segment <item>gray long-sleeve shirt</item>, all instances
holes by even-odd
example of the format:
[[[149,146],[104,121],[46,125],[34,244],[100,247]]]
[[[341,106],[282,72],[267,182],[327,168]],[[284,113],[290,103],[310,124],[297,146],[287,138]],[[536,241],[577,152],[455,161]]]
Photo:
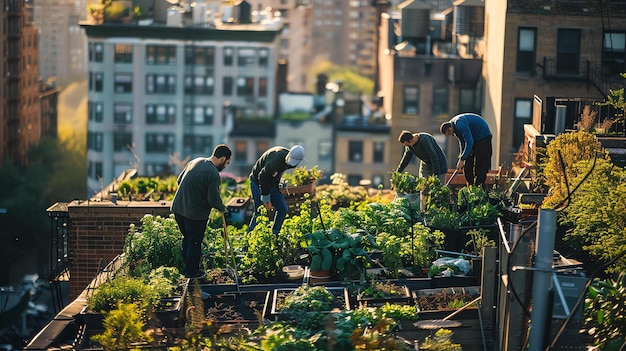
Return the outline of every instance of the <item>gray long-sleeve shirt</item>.
[[[447,171],[447,164],[446,157],[441,148],[437,143],[433,136],[427,133],[417,133],[418,137],[418,141],[413,145],[405,147],[404,153],[397,170],[399,172],[403,172],[408,165],[413,156],[418,157],[421,161],[420,169],[422,174],[421,175],[425,177],[435,175],[445,174]]]
[[[221,178],[218,169],[210,160],[210,158],[195,158],[187,164],[177,179],[178,187],[173,200],[171,207],[172,212],[194,220],[204,220],[208,219],[210,212],[214,208],[223,213],[228,211],[221,198],[220,191]]]

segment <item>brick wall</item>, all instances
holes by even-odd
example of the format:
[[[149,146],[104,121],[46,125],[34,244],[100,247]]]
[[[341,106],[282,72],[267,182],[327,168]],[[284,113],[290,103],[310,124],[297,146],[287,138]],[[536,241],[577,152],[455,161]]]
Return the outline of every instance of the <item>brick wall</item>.
[[[91,201],[74,201],[68,205],[68,209],[70,220],[68,240],[68,247],[70,262],[70,301],[78,297],[81,293],[97,275],[98,269],[102,269],[118,255],[122,253],[126,236],[131,222],[140,226],[140,219],[147,214],[164,217],[169,215],[171,202],[166,201],[154,202],[147,201],[143,202],[118,201],[116,205],[108,201],[97,202]]]

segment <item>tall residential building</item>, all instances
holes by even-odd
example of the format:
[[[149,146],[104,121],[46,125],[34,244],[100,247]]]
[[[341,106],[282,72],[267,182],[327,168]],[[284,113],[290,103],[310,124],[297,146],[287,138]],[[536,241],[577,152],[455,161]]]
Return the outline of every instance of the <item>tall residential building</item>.
[[[83,31],[78,24],[81,17],[81,9],[75,0],[39,0],[34,3],[34,21],[39,31],[39,74],[45,80],[51,77],[57,77],[57,82],[62,85],[72,81],[84,79],[86,74],[86,40]],[[84,3],[82,7],[87,8]]]
[[[317,57],[325,59],[337,65],[356,67],[361,75],[374,79],[374,73],[376,28],[375,9],[372,5],[372,0],[348,0],[344,1],[326,0],[311,0],[312,10],[312,43],[313,63]]]
[[[456,165],[457,156],[459,152],[457,143],[439,133],[439,124],[462,112],[481,113],[482,88],[484,84],[481,77],[482,65],[481,55],[484,40],[482,31],[483,7],[466,7],[462,4],[443,12],[434,10],[429,3],[419,0],[410,0],[401,4],[397,9],[382,13],[378,54],[380,103],[385,116],[390,122],[390,137],[389,163],[390,169],[395,169],[399,164],[404,147],[397,141],[400,131],[425,132],[433,135],[447,155],[449,169]],[[413,162],[406,171],[418,174],[418,162]]]
[[[311,22],[312,8],[310,5],[311,0],[249,0],[253,10],[253,14],[257,16],[265,16],[268,14],[278,12],[283,20],[284,26],[280,36],[280,49],[279,60],[286,63],[287,71],[287,90],[291,92],[303,93],[313,91],[313,77],[310,77],[309,72],[312,61],[312,20]],[[265,11],[266,15],[262,15]]]
[[[28,164],[27,153],[30,147],[38,143],[41,137],[41,120],[39,100],[38,47],[38,36],[37,29],[30,20],[30,9],[24,0],[5,1],[0,11],[0,21],[4,29],[0,33],[0,65],[2,69],[0,77],[0,165],[8,160],[12,160],[21,164]]]
[[[280,34],[283,25],[280,18],[269,18],[261,22],[252,22],[250,5],[243,1],[234,7],[217,2],[182,2],[176,7],[166,0],[155,1],[146,6],[146,1],[137,0],[133,5],[138,6],[141,17],[136,18],[130,8],[92,12],[92,19],[82,24],[88,39],[88,72],[89,80],[88,103],[88,188],[91,195],[100,191],[103,183],[108,184],[125,170],[134,167],[143,176],[177,174],[184,159],[210,155],[215,145],[226,141],[233,149],[233,160],[228,170],[239,175],[246,175],[256,158],[270,146],[275,134],[276,93]]]
[[[626,71],[626,1],[616,1],[586,0],[576,1],[542,0],[522,1],[503,1],[486,1],[486,54],[484,58],[485,93],[483,114],[493,128],[495,145],[494,154],[498,164],[510,164],[524,139],[524,124],[530,124],[533,114],[544,115],[550,107],[547,101],[551,100],[554,109],[554,97],[573,97],[591,100],[603,100],[611,89],[624,87],[624,81],[618,74]],[[553,133],[554,121],[545,120],[543,130],[537,132]],[[535,104],[534,95],[543,100],[543,107]],[[567,119],[575,122],[579,115]],[[568,114],[580,112],[568,109]],[[574,128],[570,123],[567,128]]]

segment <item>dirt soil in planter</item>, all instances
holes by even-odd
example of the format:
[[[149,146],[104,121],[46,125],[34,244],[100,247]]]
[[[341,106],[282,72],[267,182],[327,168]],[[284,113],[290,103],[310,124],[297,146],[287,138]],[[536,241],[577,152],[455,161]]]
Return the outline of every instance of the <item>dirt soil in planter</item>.
[[[259,293],[221,294],[213,295],[204,302],[205,310],[205,315],[208,319],[223,322],[232,322],[247,321],[256,322],[261,320],[263,315],[266,302],[267,292],[257,292]]]
[[[473,300],[481,295],[478,294],[471,294],[467,292],[444,292],[446,293],[428,294],[417,294],[416,301],[417,305],[421,311],[426,311],[443,309],[447,309],[451,308],[449,304],[455,300],[459,301],[463,300],[465,304]],[[453,308],[460,308],[455,306]]]

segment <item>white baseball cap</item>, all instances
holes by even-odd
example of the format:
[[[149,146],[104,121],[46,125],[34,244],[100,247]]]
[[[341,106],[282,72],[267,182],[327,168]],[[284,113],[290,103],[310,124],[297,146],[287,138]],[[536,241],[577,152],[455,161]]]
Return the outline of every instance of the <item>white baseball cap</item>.
[[[304,151],[303,147],[299,145],[296,145],[292,147],[291,148],[285,159],[285,162],[290,166],[294,167],[296,166],[303,160],[304,156]]]

